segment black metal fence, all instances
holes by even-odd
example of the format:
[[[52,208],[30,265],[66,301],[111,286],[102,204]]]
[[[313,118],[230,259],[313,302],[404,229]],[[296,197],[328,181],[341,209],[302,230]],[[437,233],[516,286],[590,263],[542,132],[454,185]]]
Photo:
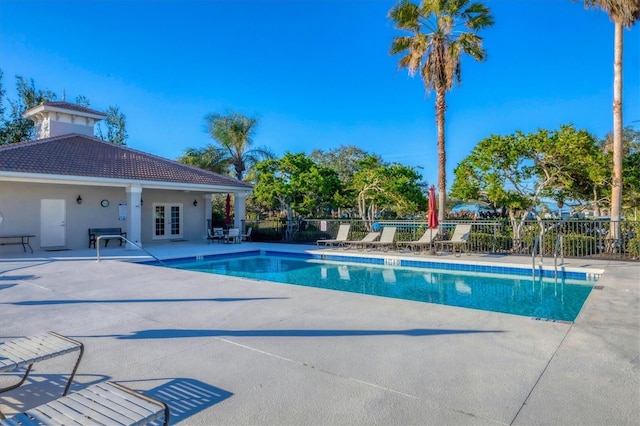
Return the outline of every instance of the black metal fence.
[[[540,236],[538,246],[544,256],[553,256],[560,235],[562,238],[562,253],[557,253],[566,257],[601,258],[636,260],[640,259],[640,221],[620,221],[620,236],[617,240],[610,238],[610,228],[614,223],[608,220],[596,220],[578,219],[566,221],[559,220],[525,221],[520,228],[518,238],[513,237],[519,232],[514,232],[513,225],[508,219],[479,221],[447,221],[440,224],[438,239],[448,239],[457,223],[473,223],[466,250],[479,253],[497,253],[531,255],[537,237]],[[319,239],[335,238],[339,225],[343,223],[351,223],[350,239],[355,240],[361,239],[370,230],[362,220],[336,219],[298,219],[289,223],[285,220],[245,221],[245,228],[252,227],[253,241],[266,241],[279,242],[285,240],[287,225],[291,230],[291,243],[314,243]],[[397,226],[396,241],[406,241],[417,240],[427,229],[426,222],[420,221],[395,220],[374,222],[373,229],[389,226]]]

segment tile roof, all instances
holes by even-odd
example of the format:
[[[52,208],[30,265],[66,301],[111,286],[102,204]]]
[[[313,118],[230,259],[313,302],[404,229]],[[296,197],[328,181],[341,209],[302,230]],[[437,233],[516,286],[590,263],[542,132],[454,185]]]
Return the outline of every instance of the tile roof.
[[[241,189],[252,189],[251,185],[241,181],[119,145],[113,144],[96,138],[78,134],[69,134],[60,136],[19,143],[0,146],[0,172],[13,172],[29,174],[57,175],[137,181],[166,182],[170,183],[233,187]]]

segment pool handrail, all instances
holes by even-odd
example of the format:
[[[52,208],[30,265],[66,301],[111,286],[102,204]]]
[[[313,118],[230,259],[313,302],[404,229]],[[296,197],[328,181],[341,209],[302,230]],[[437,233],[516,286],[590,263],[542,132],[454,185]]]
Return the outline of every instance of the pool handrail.
[[[554,252],[554,264],[555,276],[559,275],[558,274],[558,265],[557,261],[558,255],[558,248],[560,248],[561,262],[561,266],[564,262],[563,237],[563,234],[558,234],[556,240],[556,242]]]
[[[163,265],[168,266],[167,264],[144,248],[133,242],[121,235],[101,235],[96,238],[96,252],[97,262],[100,262],[100,245],[99,243],[102,238],[119,238],[139,249],[143,251],[157,261]]]

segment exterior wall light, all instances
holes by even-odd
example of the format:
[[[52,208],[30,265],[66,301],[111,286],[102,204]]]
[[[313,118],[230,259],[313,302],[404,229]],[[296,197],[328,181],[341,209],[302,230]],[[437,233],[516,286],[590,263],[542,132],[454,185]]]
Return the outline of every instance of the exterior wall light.
[[[77,204],[82,204],[82,197],[79,195],[76,200]]]
[[[198,201],[194,199],[193,204],[194,207],[198,205]]]

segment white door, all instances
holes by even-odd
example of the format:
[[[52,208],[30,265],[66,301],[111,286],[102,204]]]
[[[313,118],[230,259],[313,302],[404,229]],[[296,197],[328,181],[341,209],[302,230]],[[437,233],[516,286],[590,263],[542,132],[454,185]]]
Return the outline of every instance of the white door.
[[[40,237],[41,247],[66,247],[66,204],[65,200],[59,199],[41,199],[40,220],[41,227],[40,232]]]
[[[182,208],[182,204],[160,203],[154,203],[154,207],[153,212],[154,216],[153,225],[153,239],[171,239],[182,238],[183,234]]]

